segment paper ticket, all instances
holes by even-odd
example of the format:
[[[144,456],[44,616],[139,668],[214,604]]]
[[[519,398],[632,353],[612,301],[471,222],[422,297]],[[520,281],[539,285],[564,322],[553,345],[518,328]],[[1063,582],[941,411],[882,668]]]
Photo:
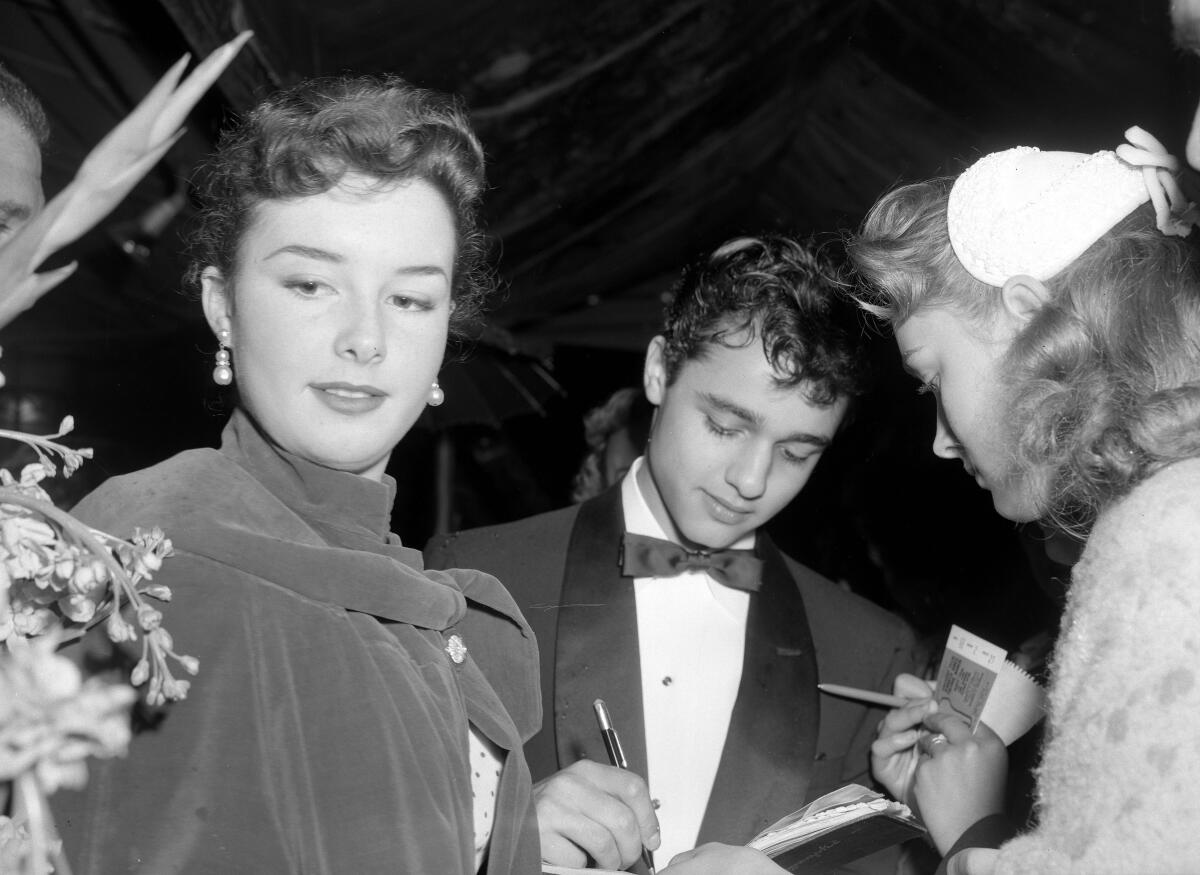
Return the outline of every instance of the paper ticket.
[[[1001,648],[957,626],[952,626],[937,677],[936,697],[941,710],[955,713],[967,720],[972,731],[976,728],[988,699],[991,689],[1005,662],[1006,652]]]
[[[995,732],[1008,745],[1026,733],[1044,716],[1046,704],[1046,693],[1030,675],[1010,661],[1006,661],[994,682],[980,720]]]

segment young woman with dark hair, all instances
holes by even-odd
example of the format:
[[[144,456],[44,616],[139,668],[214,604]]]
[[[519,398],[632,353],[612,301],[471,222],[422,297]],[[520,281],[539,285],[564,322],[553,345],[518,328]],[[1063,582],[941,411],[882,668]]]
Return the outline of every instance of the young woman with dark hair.
[[[79,505],[78,516],[111,532],[161,525],[177,550],[156,575],[174,594],[166,613],[180,650],[200,659],[187,699],[144,717],[126,760],[98,763],[84,792],[55,797],[68,855],[83,872],[525,873],[538,870],[539,846],[522,743],[540,727],[536,645],[506,589],[489,575],[467,571],[424,571],[420,554],[387,530],[397,484],[384,472],[391,453],[427,404],[441,403],[437,378],[449,332],[476,312],[485,290],[476,213],[484,185],[482,149],[456,103],[393,78],[314,80],[267,100],[224,138],[210,166],[191,275],[218,343],[213,380],[237,388],[238,400],[219,449],[190,450],[153,467],[108,482]],[[92,634],[87,658],[102,665],[135,659]]]

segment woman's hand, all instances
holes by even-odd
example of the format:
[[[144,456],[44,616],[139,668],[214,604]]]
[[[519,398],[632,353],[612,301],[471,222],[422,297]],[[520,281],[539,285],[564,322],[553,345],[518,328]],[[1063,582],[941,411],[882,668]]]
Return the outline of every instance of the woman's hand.
[[[933,685],[910,674],[900,674],[895,681],[892,689],[896,695],[913,700],[911,705],[891,710],[879,724],[877,737],[871,748],[871,771],[876,780],[898,801],[909,803],[912,784],[920,758],[917,742],[923,734],[922,721],[938,711],[933,698]]]
[[[706,843],[692,850],[676,855],[665,870],[658,870],[671,875],[786,875],[787,871],[777,865],[763,853],[743,846],[735,846],[716,843]]]
[[[922,740],[920,747],[922,751],[913,786],[916,806],[940,853],[945,854],[967,828],[986,816],[1003,812],[1007,770],[1007,750],[1002,740],[985,724],[980,723],[973,735],[964,719],[956,715],[936,713],[925,719],[925,725],[933,734]]]

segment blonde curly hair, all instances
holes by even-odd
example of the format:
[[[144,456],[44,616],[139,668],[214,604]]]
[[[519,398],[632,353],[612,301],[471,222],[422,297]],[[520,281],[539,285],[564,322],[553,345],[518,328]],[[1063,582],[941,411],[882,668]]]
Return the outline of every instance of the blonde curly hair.
[[[1050,299],[1022,330],[1007,352],[1010,439],[1014,454],[1038,495],[1044,495],[1043,521],[1058,529],[1083,538],[1104,508],[1160,469],[1176,461],[1200,456],[1200,275],[1195,240],[1160,234],[1151,204],[1130,213],[1070,265],[1046,283]],[[854,294],[861,307],[896,327],[925,307],[945,307],[981,324],[1001,305],[1000,291],[971,277],[954,256],[944,218],[952,178],[903,186],[883,196],[847,243],[848,256],[860,282]]]

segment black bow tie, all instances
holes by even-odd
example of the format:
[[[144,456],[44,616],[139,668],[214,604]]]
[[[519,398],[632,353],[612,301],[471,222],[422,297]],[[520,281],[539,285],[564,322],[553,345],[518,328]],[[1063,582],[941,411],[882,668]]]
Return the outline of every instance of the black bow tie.
[[[621,562],[623,577],[674,577],[689,571],[698,570],[706,572],[721,584],[749,592],[757,592],[761,585],[762,561],[754,556],[752,551],[729,549],[710,551],[690,551],[673,542],[626,532],[623,536]]]

